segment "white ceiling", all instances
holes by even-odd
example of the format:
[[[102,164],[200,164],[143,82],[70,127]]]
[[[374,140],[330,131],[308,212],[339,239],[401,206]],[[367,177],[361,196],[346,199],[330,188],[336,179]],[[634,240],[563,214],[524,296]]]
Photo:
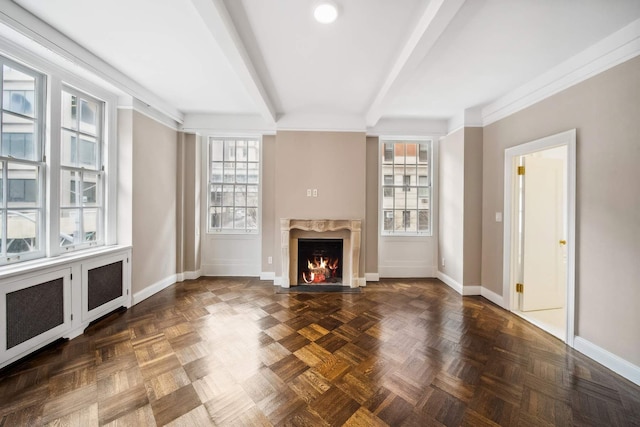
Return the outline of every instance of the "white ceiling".
[[[335,23],[323,26],[313,20],[312,7],[318,0],[112,0],[105,2],[78,0],[14,0],[20,5],[181,112],[235,116],[258,116],[280,128],[366,128],[391,119],[449,119],[471,109],[479,109],[532,80],[640,18],[640,0],[335,0],[341,12]]]

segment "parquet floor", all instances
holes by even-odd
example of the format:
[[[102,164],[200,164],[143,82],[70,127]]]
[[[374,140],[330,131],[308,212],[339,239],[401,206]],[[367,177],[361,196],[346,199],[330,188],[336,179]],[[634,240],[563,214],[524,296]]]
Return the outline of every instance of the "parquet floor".
[[[388,280],[366,286],[362,294],[276,294],[270,283],[248,278],[205,278],[176,284],[124,312],[115,313],[89,328],[83,336],[59,344],[0,373],[0,426],[38,425],[189,426],[227,425],[250,426],[462,426],[517,425],[521,426],[574,425],[615,426],[640,425],[640,388],[569,348],[561,342],[479,297],[462,297],[437,280]]]

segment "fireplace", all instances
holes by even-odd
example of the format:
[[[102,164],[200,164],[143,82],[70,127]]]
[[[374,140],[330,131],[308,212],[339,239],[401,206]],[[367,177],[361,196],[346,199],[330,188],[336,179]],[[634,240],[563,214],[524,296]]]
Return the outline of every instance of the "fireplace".
[[[357,219],[292,219],[284,218],[280,219],[281,229],[281,266],[282,276],[278,280],[278,284],[284,288],[298,285],[300,277],[298,255],[298,244],[300,240],[309,239],[323,240],[338,239],[342,241],[341,261],[339,277],[341,277],[339,283],[345,286],[356,287],[365,285],[364,278],[359,277],[360,265],[361,220]],[[304,268],[308,269],[308,264],[304,264]]]
[[[343,245],[343,239],[320,239],[300,238],[298,241],[298,284],[312,284],[316,285],[327,284],[342,283]]]

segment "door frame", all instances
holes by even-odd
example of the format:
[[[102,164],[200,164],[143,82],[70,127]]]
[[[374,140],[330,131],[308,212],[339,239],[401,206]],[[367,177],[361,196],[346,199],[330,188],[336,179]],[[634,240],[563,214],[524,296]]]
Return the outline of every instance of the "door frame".
[[[515,161],[518,157],[552,148],[563,146],[567,146],[567,196],[566,200],[567,220],[566,228],[567,238],[566,311],[566,328],[565,341],[570,347],[574,347],[575,313],[575,264],[576,242],[575,236],[576,202],[576,128],[571,130],[525,143],[505,150],[504,164],[503,247],[503,304],[507,310],[513,311],[517,308],[513,301],[517,270],[515,266],[516,258],[513,253],[515,246],[517,221],[513,221],[516,216],[514,198],[516,181],[515,177]]]

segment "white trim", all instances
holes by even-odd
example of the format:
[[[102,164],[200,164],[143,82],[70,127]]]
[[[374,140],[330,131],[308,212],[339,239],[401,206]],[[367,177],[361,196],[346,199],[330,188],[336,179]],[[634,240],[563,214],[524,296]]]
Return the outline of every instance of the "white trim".
[[[275,281],[276,275],[275,277],[275,272],[261,272],[259,278],[263,281]]]
[[[401,263],[397,261],[392,265],[379,265],[379,276],[382,278],[432,278],[436,277],[436,267],[432,266],[424,266],[423,264],[416,262],[411,262]]]
[[[565,341],[569,346],[573,347],[575,311],[575,275],[576,265],[575,260],[576,234],[575,230],[576,216],[576,128],[567,131],[529,142],[506,149],[504,154],[503,235],[503,307],[508,310],[515,312],[515,308],[512,303],[512,288],[515,283],[512,279],[512,260],[511,255],[513,243],[512,222],[513,209],[514,161],[516,157],[556,147],[567,146],[567,230],[567,277],[566,314],[567,318]]]
[[[351,287],[365,287],[366,285],[366,281],[365,277],[355,277],[357,278],[353,278],[353,283]]]
[[[557,93],[624,62],[640,54],[640,18],[628,25],[548,71],[540,76],[487,105],[482,110],[483,125],[486,126],[515,113]]]
[[[463,295],[463,288],[462,284],[461,284],[454,279],[444,273],[440,271],[438,271],[436,277],[447,285],[461,295]]]
[[[199,270],[195,271],[188,271],[181,273],[176,274],[176,282],[182,282],[186,280],[193,280],[197,279],[202,276],[201,271],[202,270]]]
[[[502,296],[484,287],[481,287],[480,295],[485,298],[497,305],[503,308],[504,308],[504,301]]]
[[[378,282],[380,279],[379,273],[365,273],[365,281],[368,282]]]
[[[180,128],[179,123],[172,118],[148,105],[144,104],[136,99],[131,99],[131,105],[123,105],[121,100],[117,108],[119,110],[130,110],[135,111],[145,116],[170,129],[178,132],[182,131]],[[183,131],[184,133],[192,133],[187,131]]]
[[[628,361],[602,348],[579,336],[574,337],[574,348],[580,352],[634,383],[640,386],[640,367],[635,365]]]
[[[463,285],[462,294],[464,296],[477,296],[481,295],[482,286],[478,285]]]
[[[277,276],[275,277],[273,282],[274,286],[282,286],[283,282],[283,280],[282,276]]]
[[[176,283],[177,275],[173,274],[135,293],[133,296],[132,304],[134,305],[146,299],[170,286]]]

